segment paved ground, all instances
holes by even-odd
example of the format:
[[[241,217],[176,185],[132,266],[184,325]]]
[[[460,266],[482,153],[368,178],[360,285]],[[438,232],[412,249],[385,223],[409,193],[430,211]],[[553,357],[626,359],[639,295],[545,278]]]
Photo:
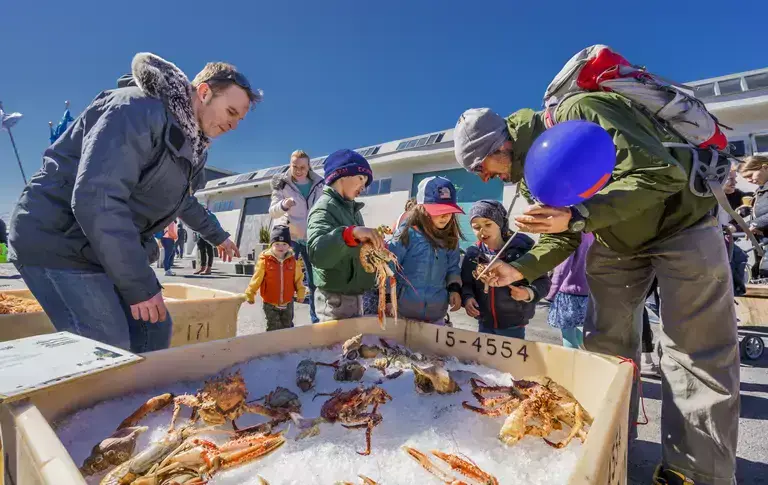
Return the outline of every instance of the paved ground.
[[[768,484],[768,352],[761,360],[742,365],[741,379],[742,403],[738,455],[738,484]],[[660,441],[661,383],[659,379],[643,379],[643,391],[645,407],[650,423],[639,428],[639,438],[630,452],[629,484],[649,484],[655,466],[661,459]],[[235,275],[233,265],[217,263],[212,276],[192,276],[191,261],[187,259],[180,262],[175,269],[177,276],[167,277],[157,270],[161,282],[181,282],[236,292],[243,292],[250,277]],[[244,304],[238,318],[238,335],[265,331],[264,318],[260,303],[253,305]],[[527,339],[559,344],[561,340],[558,332],[546,324],[546,306],[540,306],[534,319],[527,329]],[[0,290],[24,287],[24,283],[18,276],[12,266],[0,264]],[[478,325],[461,310],[451,315],[455,326],[475,330]],[[300,325],[309,324],[308,305],[298,304],[296,308],[295,324]],[[655,333],[659,326],[653,325]]]

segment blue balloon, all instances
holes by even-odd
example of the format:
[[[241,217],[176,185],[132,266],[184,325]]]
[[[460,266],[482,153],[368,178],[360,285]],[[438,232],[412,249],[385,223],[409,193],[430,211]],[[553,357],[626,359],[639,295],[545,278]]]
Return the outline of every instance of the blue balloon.
[[[556,207],[565,207],[575,205],[588,199],[605,186],[609,180],[616,161],[616,151],[611,135],[598,124],[584,120],[570,120],[559,123],[548,129],[536,138],[525,159],[524,170],[525,181],[533,197],[543,204]]]

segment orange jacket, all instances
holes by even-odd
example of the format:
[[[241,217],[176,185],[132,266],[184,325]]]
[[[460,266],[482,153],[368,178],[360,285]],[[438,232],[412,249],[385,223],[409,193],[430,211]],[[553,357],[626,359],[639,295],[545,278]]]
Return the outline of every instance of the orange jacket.
[[[270,248],[260,254],[253,276],[245,293],[249,303],[254,303],[255,296],[258,290],[264,302],[278,306],[286,305],[293,300],[294,293],[297,293],[298,300],[302,301],[306,294],[306,288],[303,284],[304,273],[302,262],[295,257],[293,251],[289,249],[282,261],[278,260]]]

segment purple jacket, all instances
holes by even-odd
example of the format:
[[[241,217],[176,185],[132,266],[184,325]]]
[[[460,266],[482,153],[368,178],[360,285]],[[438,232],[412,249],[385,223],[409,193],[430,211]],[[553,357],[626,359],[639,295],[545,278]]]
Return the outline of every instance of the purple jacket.
[[[590,233],[583,233],[581,243],[577,250],[568,257],[565,261],[555,268],[551,280],[551,284],[550,291],[546,298],[551,301],[558,292],[575,295],[587,296],[589,292],[586,276],[586,260],[589,249],[594,241],[594,235]]]

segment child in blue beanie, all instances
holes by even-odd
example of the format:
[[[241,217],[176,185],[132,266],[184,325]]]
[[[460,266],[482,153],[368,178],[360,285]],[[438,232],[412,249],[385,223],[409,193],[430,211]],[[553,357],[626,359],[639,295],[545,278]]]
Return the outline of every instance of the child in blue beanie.
[[[362,293],[375,286],[374,274],[366,272],[361,265],[359,257],[361,243],[369,242],[379,249],[384,247],[383,238],[376,230],[365,227],[360,211],[364,204],[354,201],[373,180],[373,173],[367,160],[355,151],[343,149],[329,155],[324,162],[325,184],[322,195],[309,212],[307,234],[309,258],[313,266],[313,276],[316,287],[315,298],[315,309],[320,322],[362,316]]]

